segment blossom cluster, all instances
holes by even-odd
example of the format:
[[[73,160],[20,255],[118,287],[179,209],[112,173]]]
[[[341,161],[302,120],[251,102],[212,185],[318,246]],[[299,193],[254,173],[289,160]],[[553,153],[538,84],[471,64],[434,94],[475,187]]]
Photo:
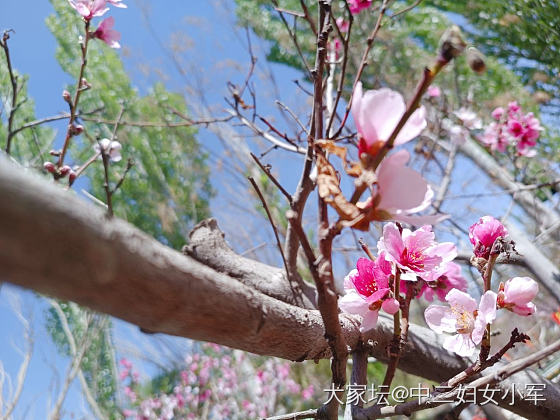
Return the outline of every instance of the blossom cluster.
[[[517,102],[509,102],[507,110],[501,107],[496,108],[492,113],[493,121],[485,130],[483,134],[479,137],[479,141],[488,146],[492,150],[496,150],[503,153],[506,152],[509,146],[515,149],[517,155],[531,157],[537,154],[533,148],[537,143],[542,128],[539,121],[532,112],[524,114],[520,106]]]
[[[138,420],[148,420],[155,419],[168,420],[177,418],[186,419],[198,419],[204,414],[206,418],[214,420],[231,419],[262,418],[282,410],[282,406],[291,406],[297,401],[311,401],[315,394],[313,385],[303,387],[290,377],[291,370],[289,362],[272,359],[263,362],[240,351],[235,351],[210,343],[201,345],[201,351],[188,355],[185,359],[185,367],[178,375],[180,379],[170,392],[139,397],[143,389],[139,381],[139,377],[128,360],[121,360],[121,371],[120,378],[129,407],[123,410],[122,414],[127,418]]]
[[[498,293],[487,289],[478,301],[468,293],[467,282],[461,274],[460,266],[452,261],[457,255],[456,246],[449,242],[437,243],[431,226],[426,225],[414,231],[406,229],[395,223],[389,223],[384,226],[383,233],[377,244],[378,255],[374,260],[360,258],[355,269],[347,275],[344,282],[345,294],[339,301],[341,311],[362,317],[361,332],[367,331],[375,326],[381,309],[392,315],[401,310],[404,301],[401,292],[412,292],[411,296],[422,297],[431,302],[436,297],[450,306],[432,304],[425,310],[425,320],[429,327],[437,333],[452,333],[444,341],[443,347],[462,356],[470,356],[481,342],[487,325],[495,321],[498,309],[505,309],[524,317],[535,313],[536,308],[532,300],[537,296],[538,286],[533,279],[526,277],[514,277],[499,285]],[[498,239],[508,237],[507,229],[497,220],[490,216],[484,216],[470,227],[469,236],[475,257],[487,261],[493,252],[493,245]]]

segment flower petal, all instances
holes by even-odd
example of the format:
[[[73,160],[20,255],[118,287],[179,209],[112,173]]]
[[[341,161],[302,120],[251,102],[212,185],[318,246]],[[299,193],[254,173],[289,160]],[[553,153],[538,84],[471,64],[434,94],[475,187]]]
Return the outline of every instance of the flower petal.
[[[491,290],[485,292],[481,298],[479,306],[477,319],[482,319],[485,323],[491,323],[495,320],[497,311],[496,306],[497,298],[497,294]]]
[[[454,352],[460,356],[464,357],[468,357],[472,356],[474,352],[476,347],[474,343],[468,334],[458,334],[453,336],[447,337],[443,344],[443,347],[448,350]]]
[[[528,303],[534,299],[538,292],[538,284],[532,279],[528,277],[515,277],[506,281],[504,290],[505,294],[505,303],[513,303],[522,306]]]
[[[440,334],[444,332],[456,332],[456,318],[450,308],[444,306],[438,305],[431,305],[425,310],[424,314],[426,322],[431,329],[436,332]]]
[[[394,145],[400,145],[405,143],[415,138],[426,128],[427,124],[425,117],[426,109],[422,106],[412,114],[404,126],[399,133],[395,141]]]
[[[342,311],[351,314],[363,316],[369,311],[369,306],[365,300],[354,290],[350,290],[346,295],[342,296],[339,300],[339,306]]]
[[[378,311],[373,311],[369,310],[363,317],[362,323],[360,329],[361,333],[369,330],[375,327],[377,323],[378,317]]]
[[[464,292],[454,288],[447,294],[445,299],[451,305],[462,309],[469,312],[474,312],[477,308],[477,301],[468,294]]]

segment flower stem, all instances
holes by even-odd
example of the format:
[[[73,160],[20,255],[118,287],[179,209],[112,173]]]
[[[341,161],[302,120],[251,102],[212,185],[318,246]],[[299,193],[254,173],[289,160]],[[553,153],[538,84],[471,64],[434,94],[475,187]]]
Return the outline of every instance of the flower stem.
[[[394,332],[392,341],[389,345],[388,352],[390,357],[384,380],[383,381],[383,386],[390,387],[392,381],[400,358],[402,340],[401,339],[401,335],[403,331],[401,328],[400,310],[393,315],[394,327]],[[400,271],[397,267],[397,269],[394,281],[394,296],[400,303]],[[405,301],[405,305],[401,308],[404,316],[405,310],[408,318],[408,308],[404,308],[407,304]],[[408,299],[408,304],[411,302]]]
[[[493,245],[486,267],[485,271],[483,274],[484,288],[484,292],[491,290],[491,279],[494,266],[499,255],[499,252],[494,252],[494,247]],[[480,353],[479,356],[480,361],[483,362],[487,359],[490,351],[490,344],[491,328],[490,324],[487,324],[485,333],[482,340]]]
[[[63,166],[65,156],[67,152],[73,133],[73,127],[77,114],[77,109],[79,102],[80,96],[85,87],[81,85],[87,63],[87,51],[90,38],[89,30],[90,24],[90,20],[85,20],[85,36],[83,44],[81,46],[82,59],[74,98],[70,107],[70,116],[65,139],[62,150],[60,154],[57,166],[60,168]]]

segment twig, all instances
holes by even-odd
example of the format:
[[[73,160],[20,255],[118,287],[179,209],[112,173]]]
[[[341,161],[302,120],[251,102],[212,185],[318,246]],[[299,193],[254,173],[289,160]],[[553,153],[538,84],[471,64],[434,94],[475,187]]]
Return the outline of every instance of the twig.
[[[341,71],[337,88],[336,96],[333,108],[334,112],[332,112],[327,125],[327,133],[331,134],[332,128],[336,114],[336,110],[338,106],[343,91],[344,83],[349,55],[348,53],[350,36],[353,24],[353,16],[349,9],[349,6],[347,2],[345,2],[346,7],[348,10],[348,17],[349,21],[346,36],[342,36],[342,33],[334,17],[332,19],[339,36],[342,40],[343,46],[343,57],[342,62]],[[340,135],[340,129],[337,134]]]
[[[389,17],[392,19],[393,19],[403,14],[408,12],[418,6],[422,1],[423,0],[416,0],[414,3],[394,13]]]
[[[448,158],[447,164],[445,169],[444,174],[441,180],[437,195],[432,205],[437,213],[440,209],[442,204],[449,187],[451,181],[451,177],[455,163],[458,146],[456,143],[452,143]]]
[[[370,260],[374,261],[375,259],[375,257],[371,252],[368,245],[364,242],[363,238],[360,238],[359,241],[361,248],[366,254],[370,259]]]
[[[316,24],[311,16],[308,8],[304,0],[300,0],[300,4],[304,13],[304,17],[307,21],[315,37],[318,35],[317,30]]]
[[[255,162],[256,162],[259,167],[269,178],[286,198],[291,207],[292,203],[293,205],[293,200],[292,196],[280,183],[272,174],[269,167],[262,164],[258,158],[252,153],[250,153],[251,156]]]
[[[248,179],[252,185],[256,192],[259,198],[262,203],[268,218],[273,230],[276,240],[278,248],[282,257],[287,276],[289,275],[288,270],[287,262],[284,253],[280,240],[278,232],[271,213],[264,197],[253,177],[248,177]]]
[[[281,415],[266,418],[265,420],[292,420],[309,419],[313,419],[317,418],[317,410],[315,409],[311,409],[309,410]]]
[[[135,163],[133,159],[129,158],[127,161],[127,165],[123,174],[113,189],[112,188],[111,195],[112,195],[121,187],[128,173]]]
[[[286,105],[277,99],[275,102],[284,110],[287,111],[305,133],[309,136],[309,134],[310,134],[308,130],[299,119],[291,109]]]
[[[89,29],[90,25],[90,20],[85,20],[85,37],[83,42],[81,45],[81,52],[82,56],[78,79],[77,81],[76,90],[73,100],[70,106],[70,116],[66,135],[61,153],[57,165],[60,169],[63,165],[65,156],[69,147],[70,141],[74,134],[74,124],[77,114],[78,106],[81,94],[87,88],[83,82],[85,69],[87,64],[87,52],[90,35]]]
[[[15,308],[14,306],[15,314],[22,324],[24,328],[24,334],[27,348],[17,374],[17,381],[14,393],[10,403],[7,406],[6,411],[2,414],[0,410],[1,420],[7,420],[13,418],[10,416],[18,403],[22,393],[25,380],[26,379],[33,352],[34,344],[34,333],[32,325],[26,317],[21,313],[20,308]],[[2,381],[0,381],[0,392],[2,389]],[[3,408],[0,404],[0,409]],[[0,403],[1,401],[1,395],[0,397]]]
[[[230,109],[226,111],[234,117],[237,117],[240,121],[243,124],[249,128],[254,131],[254,133],[262,137],[276,146],[289,151],[299,153],[305,153],[306,149],[300,146],[285,143],[273,135],[262,130],[255,124],[242,115],[237,109]]]
[[[392,406],[388,406],[382,407],[374,406],[360,411],[356,419],[375,419],[403,414],[409,416],[414,412],[429,408],[432,408],[446,403],[450,400],[457,397],[459,390],[455,389],[447,392],[435,392],[432,396],[415,400]],[[560,350],[560,340],[557,341],[537,352],[508,364],[494,372],[474,381],[469,384],[469,387],[475,389],[488,385],[494,384],[503,380]]]
[[[383,0],[375,26],[370,35],[367,39],[366,44],[366,48],[363,53],[362,58],[355,77],[351,94],[347,104],[345,114],[342,120],[341,124],[339,128],[334,135],[333,138],[335,138],[339,136],[346,123],[347,119],[349,115],[353,98],[353,94],[357,85],[366,66],[369,53],[372,47],[378,32],[381,27],[382,20],[384,16],[387,9],[388,4],[388,0]]]
[[[278,9],[279,5],[277,0],[272,0],[272,2],[277,9],[279,15],[290,37],[293,41],[295,47],[310,78],[312,77],[311,69],[304,55],[297,39],[296,33],[290,27],[282,11]],[[297,16],[294,16],[294,28],[295,24]]]
[[[10,154],[11,145],[12,139],[16,133],[13,130],[13,122],[15,114],[19,107],[17,103],[17,98],[19,90],[17,82],[18,81],[18,77],[14,75],[10,55],[8,44],[9,34],[14,30],[5,30],[3,33],[2,40],[0,40],[0,45],[4,51],[10,80],[12,89],[12,94],[10,110],[8,116],[8,120],[7,141],[5,150],[8,155]]]
[[[511,333],[510,340],[497,352],[491,357],[483,361],[479,359],[475,363],[446,382],[441,385],[448,387],[454,387],[464,382],[469,378],[481,372],[488,367],[492,366],[500,360],[506,352],[515,347],[515,344],[520,343],[524,343],[528,340],[531,340],[529,336],[523,333],[519,333],[516,327]]]
[[[500,251],[496,251],[499,243],[499,238],[493,243],[491,251],[486,266],[486,268],[483,274],[484,288],[484,292],[491,291],[491,281],[493,269],[496,262],[497,258],[500,254]],[[482,341],[479,356],[480,361],[484,362],[488,356],[490,349],[490,345],[491,329],[490,324],[486,324],[486,329]]]
[[[351,384],[362,386],[364,390],[367,385],[367,377],[368,355],[368,349],[361,343],[356,350],[352,355],[352,365]],[[357,408],[363,408],[364,401],[358,393],[356,404],[352,404],[351,412],[353,413]]]
[[[69,325],[68,320],[62,309],[56,300],[49,298],[49,302],[56,312],[61,323],[61,325],[69,344],[72,357],[76,357],[78,353],[75,340]],[[78,369],[78,377],[87,401],[97,419],[103,419],[107,417],[102,414],[101,410],[91,392],[84,375],[82,368]]]

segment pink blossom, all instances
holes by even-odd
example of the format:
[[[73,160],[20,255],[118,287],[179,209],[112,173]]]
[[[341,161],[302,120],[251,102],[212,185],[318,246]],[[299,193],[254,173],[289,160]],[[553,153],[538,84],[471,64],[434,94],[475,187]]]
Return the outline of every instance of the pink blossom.
[[[303,389],[302,392],[302,397],[304,401],[310,401],[313,396],[314,392],[313,385],[309,385],[309,386]]]
[[[128,386],[125,386],[124,388],[124,392],[131,402],[135,402],[137,397],[135,392]]]
[[[94,17],[99,17],[106,13],[110,9],[106,5],[106,0],[68,0],[70,5],[86,20],[90,20]]]
[[[516,113],[520,111],[521,109],[521,108],[517,102],[518,101],[513,101],[508,104],[508,112],[511,113]]]
[[[486,129],[483,135],[479,137],[480,141],[488,146],[493,150],[497,150],[503,153],[507,151],[507,146],[511,144],[515,147],[517,155],[531,157],[536,155],[535,151],[531,149],[537,144],[537,140],[543,128],[540,124],[540,122],[531,112],[524,115],[521,110],[521,107],[515,102],[511,102],[508,106],[507,115],[503,108],[499,107],[492,112],[492,117],[497,121],[490,124]]]
[[[435,294],[440,301],[444,301],[446,296],[450,290],[455,289],[463,291],[467,291],[467,281],[462,275],[460,266],[452,261],[445,264],[442,264],[440,268],[433,271],[430,276],[430,280],[427,280],[423,285],[418,295],[418,297],[424,296],[428,301],[432,302]]]
[[[125,369],[126,370],[121,371],[119,375],[119,378],[122,382],[123,381],[129,376],[129,370]]]
[[[402,231],[393,223],[389,223],[384,226],[382,238],[378,241],[377,245],[379,254],[385,253],[387,260],[394,262],[401,271],[401,280],[417,281],[417,276],[424,278],[429,278],[431,271],[437,269],[442,262],[451,260],[456,256],[457,252],[455,245],[449,242],[441,243],[435,242],[435,236],[430,226],[426,225],[413,232],[408,229],[402,229]]]
[[[509,134],[511,135],[515,138],[521,137],[523,133],[523,126],[520,121],[517,120],[512,118],[508,120],[507,125],[507,129]]]
[[[93,34],[93,38],[94,37],[101,40],[105,43],[112,48],[120,48],[120,45],[118,41],[122,37],[118,31],[112,29],[114,25],[114,17],[110,17],[103,20],[97,29]]]
[[[493,150],[497,150],[501,152],[505,152],[508,145],[511,141],[505,135],[502,131],[502,126],[498,124],[493,122],[487,127],[482,135],[478,139],[483,143],[490,147]]]
[[[128,359],[124,358],[121,358],[119,362],[123,367],[129,370],[132,369],[132,364]]]
[[[507,309],[519,315],[527,316],[535,313],[536,307],[531,301],[535,298],[538,292],[538,284],[532,279],[528,277],[515,277],[506,281],[506,283],[500,283],[497,301],[498,307]]]
[[[494,109],[491,114],[494,119],[498,121],[501,120],[501,119],[505,113],[505,112],[504,108],[500,107],[498,107]]]
[[[425,224],[435,224],[448,216],[442,215],[413,216],[412,214],[417,213],[427,208],[431,203],[434,194],[432,189],[419,173],[412,169],[405,166],[410,157],[409,152],[405,150],[401,150],[383,159],[377,171],[377,197],[372,201],[377,203],[376,208],[385,213],[386,220],[394,220],[418,225]]]
[[[348,3],[350,10],[352,14],[357,14],[361,12],[363,10],[371,6],[372,0],[349,0]]]
[[[108,0],[106,1],[110,3],[114,6],[120,8],[127,8],[127,5],[123,4],[122,1],[123,0]]]
[[[349,27],[349,21],[344,20],[344,18],[340,17],[336,19],[336,23],[339,29],[342,33],[346,33],[348,31]]]
[[[469,237],[470,241],[474,247],[473,254],[477,257],[488,259],[490,255],[491,249],[494,243],[498,237],[506,237],[508,234],[507,230],[501,222],[491,216],[483,216],[469,228]]]
[[[122,158],[121,153],[122,145],[117,141],[112,141],[108,139],[104,138],[94,145],[94,149],[96,153],[101,153],[101,148],[103,148],[104,152],[108,154],[111,161],[116,162],[120,161]]]
[[[401,95],[397,92],[387,88],[372,90],[363,93],[361,81],[356,86],[353,96],[351,110],[357,128],[359,141],[359,154],[366,153],[374,156],[379,149],[389,138],[407,108]],[[396,138],[394,144],[399,145],[403,144],[418,136],[427,125],[425,118],[425,109],[421,107],[412,114]]]
[[[468,129],[482,129],[482,121],[475,112],[468,108],[463,107],[453,113],[462,121],[464,127]]]
[[[425,319],[429,327],[437,333],[455,333],[455,335],[450,336],[445,339],[443,346],[446,349],[454,352],[461,356],[471,356],[474,352],[476,347],[482,340],[484,333],[487,324],[492,323],[496,316],[496,305],[497,297],[496,293],[489,291],[484,293],[477,308],[477,303],[471,296],[466,293],[456,289],[452,289],[447,295],[445,299],[451,306],[431,305],[425,310]]]
[[[357,263],[357,269],[352,270],[345,278],[344,282],[345,294],[339,301],[340,308],[344,312],[361,316],[362,320],[360,331],[366,331],[374,327],[377,322],[379,309],[381,308],[388,313],[393,314],[399,309],[399,303],[390,295],[389,278],[391,274],[391,264],[385,259],[385,255],[382,252],[375,261],[364,258],[360,258]]]
[[[427,89],[427,94],[428,96],[433,98],[440,97],[441,95],[441,90],[438,86],[434,85],[430,85]]]

